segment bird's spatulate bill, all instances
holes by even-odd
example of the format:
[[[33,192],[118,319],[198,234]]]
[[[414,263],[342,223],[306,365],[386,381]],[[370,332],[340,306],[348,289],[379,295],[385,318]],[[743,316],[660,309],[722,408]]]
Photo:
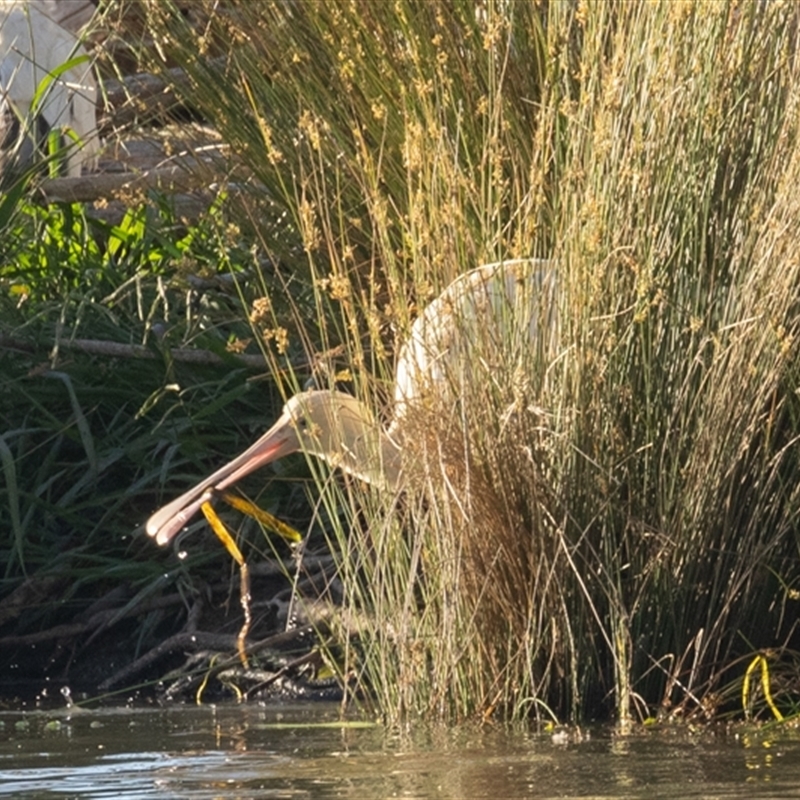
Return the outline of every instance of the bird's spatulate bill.
[[[215,491],[224,490],[255,470],[297,450],[300,446],[289,414],[283,414],[272,428],[243,453],[207,478],[159,510],[150,517],[146,525],[146,531],[160,545],[168,544],[200,509]]]

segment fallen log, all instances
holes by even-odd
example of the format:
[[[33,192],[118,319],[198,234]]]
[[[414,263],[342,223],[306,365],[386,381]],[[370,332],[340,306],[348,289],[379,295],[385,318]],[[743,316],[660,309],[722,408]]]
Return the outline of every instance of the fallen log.
[[[103,80],[98,105],[100,117],[98,123],[101,133],[106,133],[116,128],[137,122],[173,116],[177,113],[189,111],[196,114],[195,109],[189,108],[184,98],[191,83],[190,78],[182,68],[176,67],[165,71],[164,76],[143,72],[137,73],[126,76],[120,80],[110,79]],[[212,69],[224,69],[226,61],[225,57],[216,57],[208,63]]]
[[[101,116],[97,124],[102,135],[113,130],[143,120],[168,116],[185,107],[183,100],[176,94],[175,87],[188,87],[190,81],[182,68],[169,69],[166,78],[148,73],[138,73],[128,76],[121,80],[107,79],[103,81],[98,110]]]
[[[43,180],[37,189],[45,202],[91,202],[101,198],[113,199],[134,198],[150,190],[155,190],[168,194],[183,193],[206,186],[213,182],[231,178],[230,169],[220,158],[201,158],[193,156],[181,156],[173,160],[174,166],[158,168],[139,173],[132,172],[91,174],[76,177],[54,178]],[[244,177],[242,168],[238,167],[239,178]]]

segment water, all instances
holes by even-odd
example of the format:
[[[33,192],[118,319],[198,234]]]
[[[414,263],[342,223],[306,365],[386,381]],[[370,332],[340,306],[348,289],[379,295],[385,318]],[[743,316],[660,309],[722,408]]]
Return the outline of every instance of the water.
[[[643,731],[623,738],[605,727],[579,737],[575,731],[557,735],[490,729],[441,730],[423,726],[401,735],[371,724],[339,722],[338,708],[321,706],[232,706],[52,712],[0,712],[0,796],[31,800],[76,798],[237,800],[247,798],[454,798],[480,799],[530,798],[800,798],[800,736],[792,731],[740,734],[680,729]]]

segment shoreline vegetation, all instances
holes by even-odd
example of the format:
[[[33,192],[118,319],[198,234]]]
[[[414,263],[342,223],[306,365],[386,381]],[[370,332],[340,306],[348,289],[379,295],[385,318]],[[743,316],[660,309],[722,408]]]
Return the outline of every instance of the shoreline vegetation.
[[[800,404],[799,109],[798,11],[794,3],[676,2],[375,3],[193,2],[190,13],[164,0],[122,1],[105,9],[137,60],[193,117],[184,126],[213,128],[218,158],[203,190],[207,208],[188,220],[144,180],[113,221],[77,203],[44,203],[30,175],[0,195],[0,448],[4,568],[0,589],[0,651],[11,694],[17,674],[38,684],[58,680],[96,696],[102,688],[140,697],[339,696],[386,720],[676,721],[793,719],[800,699]],[[234,655],[240,616],[236,570],[202,520],[172,550],[160,550],[142,533],[146,517],[254,441],[277,418],[284,400],[307,385],[348,387],[381,421],[390,418],[394,360],[416,317],[454,278],[481,264],[520,258],[549,258],[557,273],[555,340],[546,347],[488,336],[492,326],[473,326],[469,355],[448,391],[455,403],[415,409],[405,464],[414,466],[402,492],[378,491],[298,455],[247,479],[244,493],[307,537],[299,551],[234,512],[221,510],[250,566],[253,620],[247,675]],[[188,349],[214,356],[196,363],[181,358]]]

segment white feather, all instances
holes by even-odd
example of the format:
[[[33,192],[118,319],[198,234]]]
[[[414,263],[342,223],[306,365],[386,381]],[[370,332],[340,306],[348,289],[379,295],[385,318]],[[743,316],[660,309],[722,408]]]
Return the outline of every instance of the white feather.
[[[555,272],[553,262],[545,259],[517,259],[483,265],[460,276],[429,304],[414,322],[407,339],[401,347],[395,369],[394,413],[389,431],[390,435],[401,428],[410,408],[427,406],[432,396],[439,405],[450,395],[458,394],[458,387],[470,383],[464,372],[471,368],[476,344],[480,346],[480,356],[505,360],[498,367],[506,370],[520,347],[538,341],[549,351],[550,342],[542,342],[543,332],[549,337],[555,336]]]

